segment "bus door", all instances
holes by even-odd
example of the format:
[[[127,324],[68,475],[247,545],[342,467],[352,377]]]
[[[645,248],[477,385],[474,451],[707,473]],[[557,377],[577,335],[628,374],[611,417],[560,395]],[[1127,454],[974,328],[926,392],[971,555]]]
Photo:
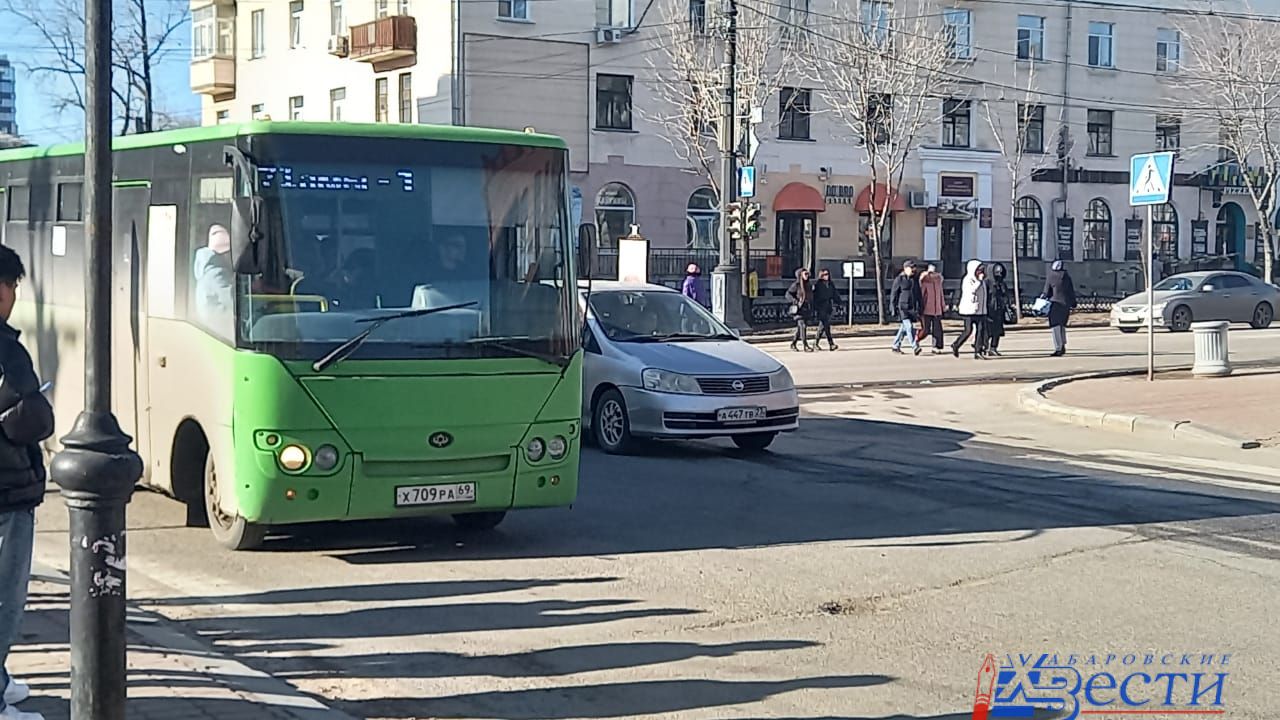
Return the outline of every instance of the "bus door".
[[[112,354],[113,409],[123,430],[133,438],[135,449],[144,460],[144,478],[149,478],[152,470],[149,426],[147,412],[149,406],[147,337],[148,291],[154,289],[148,286],[148,241],[167,224],[170,244],[176,227],[176,206],[150,207],[150,188],[146,186],[114,187],[113,200],[113,238]],[[152,225],[157,216],[163,221]]]

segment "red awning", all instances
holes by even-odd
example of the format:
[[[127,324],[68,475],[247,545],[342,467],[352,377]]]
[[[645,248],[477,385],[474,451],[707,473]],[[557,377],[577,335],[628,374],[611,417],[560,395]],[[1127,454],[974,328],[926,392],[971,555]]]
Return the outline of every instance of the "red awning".
[[[877,212],[883,212],[886,207],[895,212],[908,210],[906,204],[897,191],[890,190],[886,185],[879,183],[869,185],[860,192],[856,198],[854,208],[858,213],[870,212],[872,205],[872,191],[875,187],[875,205]]]
[[[825,212],[825,202],[819,191],[801,182],[794,182],[785,186],[775,197],[773,204],[774,212],[796,211]]]

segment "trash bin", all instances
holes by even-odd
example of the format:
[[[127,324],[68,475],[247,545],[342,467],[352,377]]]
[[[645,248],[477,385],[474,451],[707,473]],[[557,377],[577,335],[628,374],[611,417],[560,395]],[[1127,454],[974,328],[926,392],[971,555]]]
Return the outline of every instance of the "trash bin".
[[[1217,377],[1230,375],[1232,371],[1229,359],[1228,338],[1229,323],[1225,321],[1214,321],[1210,322],[1195,322],[1191,326],[1194,336],[1195,361],[1191,374],[1198,377]]]

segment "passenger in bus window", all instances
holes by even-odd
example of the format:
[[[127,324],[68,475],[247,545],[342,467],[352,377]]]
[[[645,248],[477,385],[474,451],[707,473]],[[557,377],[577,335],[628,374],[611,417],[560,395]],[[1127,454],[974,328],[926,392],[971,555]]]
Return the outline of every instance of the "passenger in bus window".
[[[197,317],[207,328],[224,337],[230,337],[233,324],[233,272],[230,256],[230,233],[224,225],[214,224],[209,228],[207,245],[196,250],[194,259],[193,272],[195,282]]]
[[[376,280],[376,260],[374,252],[371,248],[359,248],[348,254],[338,275],[336,293],[336,298],[340,307],[363,309],[379,307],[378,289],[375,284]]]

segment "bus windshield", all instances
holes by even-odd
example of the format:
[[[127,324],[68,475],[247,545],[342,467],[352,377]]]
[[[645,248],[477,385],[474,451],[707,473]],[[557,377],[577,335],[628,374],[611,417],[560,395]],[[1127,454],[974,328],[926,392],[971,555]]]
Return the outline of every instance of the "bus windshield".
[[[564,152],[558,149],[445,141],[269,135],[254,137],[253,155],[258,164],[257,194],[263,198],[271,230],[264,234],[270,247],[259,273],[236,278],[239,343],[288,358],[314,360],[366,329],[377,319],[411,310],[470,304],[436,314],[411,315],[380,324],[352,358],[431,358],[504,357],[535,353],[564,358],[578,346],[567,241]]]

